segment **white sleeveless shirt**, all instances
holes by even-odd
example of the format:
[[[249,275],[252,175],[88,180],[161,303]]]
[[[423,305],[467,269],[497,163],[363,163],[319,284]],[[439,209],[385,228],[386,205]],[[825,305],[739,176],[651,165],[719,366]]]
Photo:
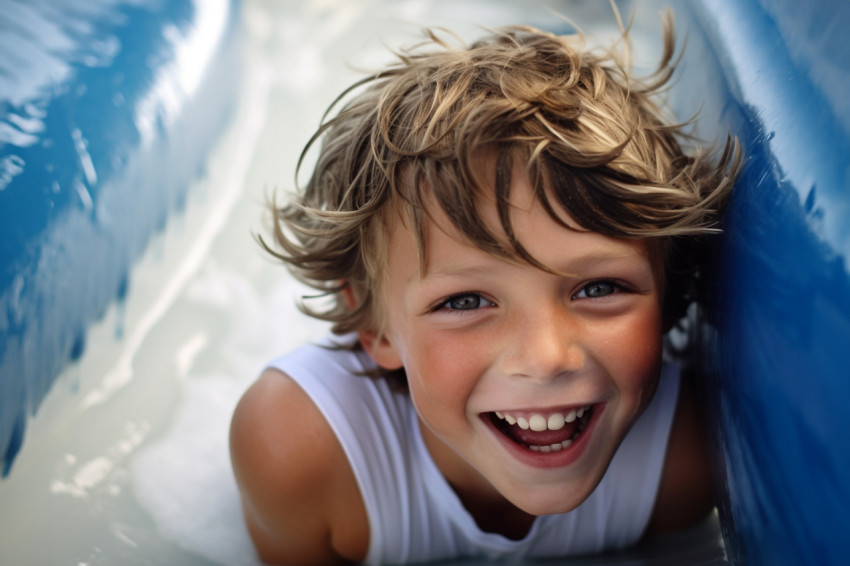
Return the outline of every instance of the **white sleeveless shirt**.
[[[514,541],[501,535],[482,531],[439,471],[424,444],[410,396],[391,390],[387,382],[358,375],[376,366],[367,354],[306,345],[269,363],[296,381],[320,409],[338,438],[354,472],[366,508],[371,532],[366,564],[401,564],[467,557],[514,560],[526,557],[568,556],[624,548],[638,541],[646,528],[656,498],[678,395],[679,368],[665,362],[655,397],[622,442],[600,484],[580,506],[565,514],[538,516],[526,537]]]

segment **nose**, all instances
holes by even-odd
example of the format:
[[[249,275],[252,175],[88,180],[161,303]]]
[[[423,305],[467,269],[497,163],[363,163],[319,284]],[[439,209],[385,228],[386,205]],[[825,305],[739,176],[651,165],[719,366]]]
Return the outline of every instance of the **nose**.
[[[509,375],[534,379],[540,381],[548,381],[560,376],[572,374],[584,367],[586,360],[586,353],[582,343],[581,323],[562,305],[546,305],[531,312],[527,312],[510,322],[514,328],[506,334],[510,335],[509,342],[503,353],[503,371]]]

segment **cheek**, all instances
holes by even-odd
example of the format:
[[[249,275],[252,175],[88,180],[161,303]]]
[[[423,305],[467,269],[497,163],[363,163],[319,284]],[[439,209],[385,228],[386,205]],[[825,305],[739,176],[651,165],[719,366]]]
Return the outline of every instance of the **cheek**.
[[[408,372],[408,379],[414,402],[424,411],[428,407],[455,407],[460,403],[466,402],[479,378],[486,369],[486,344],[479,340],[473,340],[444,332],[423,332],[415,342],[413,348],[408,350],[405,365]]]
[[[658,309],[646,309],[646,311],[622,323],[616,329],[608,328],[609,339],[604,341],[605,349],[598,354],[605,359],[610,373],[617,382],[617,386],[621,391],[634,394],[642,406],[653,391],[660,368],[662,353],[661,324],[661,316]]]

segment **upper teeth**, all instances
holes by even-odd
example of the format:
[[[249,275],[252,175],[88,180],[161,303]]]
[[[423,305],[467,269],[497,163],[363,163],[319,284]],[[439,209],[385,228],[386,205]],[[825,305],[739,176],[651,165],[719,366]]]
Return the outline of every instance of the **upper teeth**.
[[[565,413],[552,413],[548,417],[541,414],[534,414],[523,416],[515,416],[509,413],[497,411],[495,413],[498,418],[504,420],[512,425],[517,425],[524,430],[542,431],[547,430],[559,430],[563,428],[565,424],[574,422],[577,418],[581,418],[586,411],[590,410],[590,406],[586,406],[578,409],[573,409]]]

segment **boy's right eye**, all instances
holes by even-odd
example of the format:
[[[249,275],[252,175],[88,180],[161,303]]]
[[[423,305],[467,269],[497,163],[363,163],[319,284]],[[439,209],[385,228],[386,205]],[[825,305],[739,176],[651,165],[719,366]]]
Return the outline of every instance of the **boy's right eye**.
[[[495,306],[494,303],[475,293],[464,293],[450,297],[438,306],[438,310],[465,311],[473,310],[481,308]]]

